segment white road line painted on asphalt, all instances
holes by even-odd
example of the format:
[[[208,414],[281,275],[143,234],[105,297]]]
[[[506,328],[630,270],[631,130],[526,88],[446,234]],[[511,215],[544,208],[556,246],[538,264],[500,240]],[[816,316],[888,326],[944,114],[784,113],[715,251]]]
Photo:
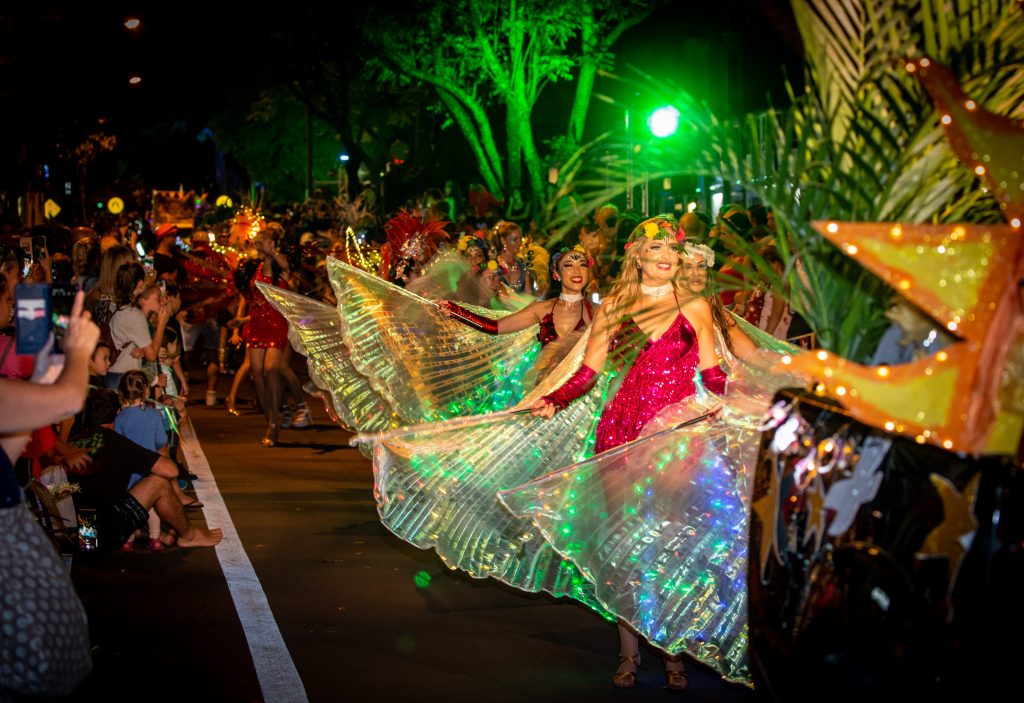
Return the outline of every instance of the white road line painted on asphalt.
[[[187,416],[180,424],[182,447],[189,469],[198,476],[195,487],[197,497],[204,504],[203,513],[209,526],[222,528],[225,539],[215,548],[246,637],[263,694],[264,703],[306,703],[308,699],[303,684],[270,609],[266,596],[242,545],[190,420]]]

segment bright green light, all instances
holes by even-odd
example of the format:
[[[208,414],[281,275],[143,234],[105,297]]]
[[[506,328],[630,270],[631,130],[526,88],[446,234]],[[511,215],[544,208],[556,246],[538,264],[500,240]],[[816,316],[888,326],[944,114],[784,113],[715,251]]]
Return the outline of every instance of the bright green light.
[[[647,123],[651,132],[655,137],[664,138],[673,135],[678,129],[679,125],[680,113],[678,109],[673,106],[664,106],[653,111],[649,117]]]

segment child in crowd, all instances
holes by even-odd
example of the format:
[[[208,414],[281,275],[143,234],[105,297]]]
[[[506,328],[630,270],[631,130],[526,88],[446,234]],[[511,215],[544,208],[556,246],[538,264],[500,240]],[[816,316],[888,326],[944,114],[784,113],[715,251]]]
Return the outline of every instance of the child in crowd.
[[[110,349],[108,344],[101,340],[97,344],[88,363],[89,379],[88,384],[90,388],[105,388],[105,378],[110,366]],[[66,442],[69,436],[79,433],[92,424],[84,406],[81,411],[74,416],[63,421],[60,428],[59,435],[60,439]]]
[[[146,449],[168,456],[168,437],[164,425],[164,412],[147,404],[150,393],[150,385],[145,373],[139,370],[131,370],[124,373],[119,384],[119,392],[124,406],[115,418],[113,431]],[[164,544],[160,539],[160,519],[152,508],[149,512],[149,550],[160,551],[164,549]],[[141,478],[141,474],[132,474],[127,487],[131,488]],[[134,535],[121,548],[126,551],[133,549]]]
[[[99,341],[89,361],[89,385],[93,387],[105,387],[104,383],[104,379],[110,367],[110,348],[106,342]]]
[[[183,394],[181,375],[179,375],[181,350],[178,334],[168,327],[165,332],[159,355],[158,374],[154,382],[154,396],[157,402],[157,408],[161,410],[163,425],[168,437],[168,457],[179,466],[179,480],[183,489],[188,485],[184,482],[189,473],[177,462],[178,444],[177,424],[185,410],[185,398]]]

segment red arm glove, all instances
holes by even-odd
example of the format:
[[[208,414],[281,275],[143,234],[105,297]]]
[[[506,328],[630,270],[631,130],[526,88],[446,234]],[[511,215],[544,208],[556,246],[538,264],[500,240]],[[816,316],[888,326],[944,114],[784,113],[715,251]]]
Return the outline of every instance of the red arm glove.
[[[498,335],[498,330],[497,321],[471,312],[457,304],[451,301],[443,301],[443,305],[449,312],[453,318],[474,329],[481,332],[492,335]]]
[[[703,384],[706,389],[718,395],[723,395],[725,392],[727,376],[719,364],[701,371],[701,379]]]
[[[595,385],[597,375],[595,371],[586,365],[582,365],[568,380],[557,389],[548,395],[542,397],[543,400],[555,406],[557,410],[564,410],[570,403],[583,395]]]

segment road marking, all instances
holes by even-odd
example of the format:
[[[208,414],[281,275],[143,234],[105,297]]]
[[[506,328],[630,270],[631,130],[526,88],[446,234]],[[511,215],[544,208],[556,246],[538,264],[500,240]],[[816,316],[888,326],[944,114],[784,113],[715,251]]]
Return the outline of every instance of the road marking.
[[[181,444],[188,467],[198,478],[195,484],[196,495],[204,505],[203,511],[207,524],[223,529],[224,539],[215,549],[246,637],[263,695],[264,703],[306,703],[308,699],[302,682],[271,611],[265,594],[239,538],[192,425],[187,415],[180,424]]]

